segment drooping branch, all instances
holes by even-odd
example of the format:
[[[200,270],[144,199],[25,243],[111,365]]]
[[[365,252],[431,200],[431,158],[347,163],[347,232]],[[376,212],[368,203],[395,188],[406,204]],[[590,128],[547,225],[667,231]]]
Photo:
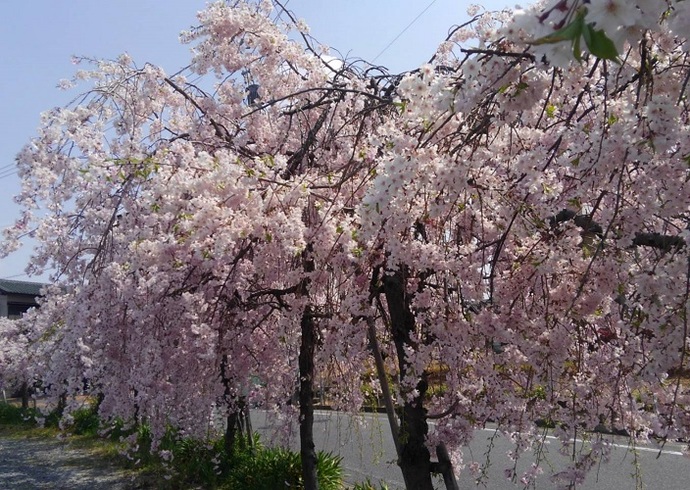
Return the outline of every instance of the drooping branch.
[[[324,93],[316,102],[310,102],[304,105],[294,109],[285,110],[280,114],[288,116],[303,111],[318,107],[324,103],[329,103],[344,95],[349,94],[360,96],[373,100],[382,104],[391,104],[390,96],[386,96],[382,97],[374,93],[349,88],[332,86],[324,87],[311,87],[289,93],[289,94],[271,99],[262,104],[256,105],[249,111],[242,115],[242,118],[246,118],[269,107],[279,104],[281,102],[295,98],[301,95],[312,93]],[[332,95],[332,98],[327,97]]]
[[[481,54],[486,55],[513,58],[524,59],[528,59],[534,62],[535,60],[535,56],[527,51],[521,52],[509,52],[491,49],[461,49],[461,52],[467,54]]]
[[[285,288],[280,289],[276,288],[263,289],[252,293],[248,296],[248,299],[255,299],[262,296],[268,295],[272,295],[276,297],[283,297],[281,296],[297,293],[302,287],[302,283],[298,283],[298,284]]]
[[[402,457],[399,436],[400,428],[395,414],[395,410],[386,372],[383,358],[378,341],[374,322],[371,317],[367,317],[366,320],[368,328],[368,333],[370,345],[374,356],[375,364],[377,371],[377,375],[381,386],[383,399],[385,408],[398,458]]]
[[[175,90],[175,91],[181,95],[195,107],[199,111],[206,116],[207,114],[205,110],[184,90],[180,87],[175,82],[168,78],[166,78],[163,80]],[[212,118],[208,118],[211,124],[216,132],[216,136],[224,140],[229,142],[231,138],[228,131],[225,127],[218,123]]]
[[[659,249],[665,251],[669,251],[673,249],[680,249],[686,246],[685,240],[681,236],[663,235],[659,233],[636,233],[633,242],[633,246],[646,246]]]
[[[296,173],[304,159],[309,153],[311,149],[316,143],[318,133],[324,124],[328,114],[328,110],[324,110],[320,115],[313,127],[309,129],[306,139],[300,148],[290,156],[287,162],[287,167],[282,176],[286,181]]]
[[[197,110],[207,118],[214,130],[216,137],[225,143],[228,147],[233,149],[243,156],[250,158],[257,156],[257,154],[251,149],[246,146],[236,146],[233,140],[233,136],[225,126],[209,116],[207,112],[190,94],[169,78],[165,78],[164,80],[174,91],[178,93],[194,106]],[[179,138],[184,138],[182,134]]]
[[[555,215],[549,218],[549,223],[552,228],[562,223],[572,220],[576,226],[580,228],[585,232],[589,232],[601,235],[603,229],[598,223],[594,221],[590,215],[582,214],[577,214],[574,210],[564,209]]]
[[[658,249],[664,251],[669,251],[673,249],[681,249],[687,245],[685,240],[681,236],[675,235],[667,235],[655,232],[646,232],[648,233],[637,232],[632,242],[632,247],[644,246]],[[562,223],[572,220],[576,226],[582,229],[584,233],[593,233],[600,237],[603,230],[601,225],[592,219],[591,215],[581,214],[577,214],[574,210],[564,209],[555,215],[549,218],[549,224],[553,228]]]

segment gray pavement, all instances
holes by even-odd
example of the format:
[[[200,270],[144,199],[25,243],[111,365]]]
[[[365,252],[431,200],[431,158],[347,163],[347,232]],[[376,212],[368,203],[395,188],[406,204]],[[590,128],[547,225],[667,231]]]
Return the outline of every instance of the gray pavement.
[[[391,490],[404,488],[401,472],[395,463],[396,455],[385,416],[380,414],[365,414],[354,416],[338,412],[316,411],[314,431],[318,450],[325,450],[341,456],[348,483],[361,482],[368,478],[374,483],[385,482]],[[609,463],[598,465],[590,472],[584,484],[576,486],[580,490],[690,490],[690,460],[683,453],[685,444],[669,443],[662,449],[653,445],[639,445],[634,452],[629,446],[626,438],[610,436],[614,448]],[[459,479],[460,489],[483,488],[494,490],[525,488],[522,484],[515,485],[504,477],[504,469],[513,467],[507,455],[514,447],[504,436],[493,437],[486,478],[481,484],[467,471],[462,472]],[[539,478],[536,485],[528,487],[543,490],[557,488],[550,479],[548,471],[557,471],[567,465],[568,460],[557,451],[561,444],[551,436],[547,436],[542,456],[546,470]],[[495,431],[489,428],[478,431],[476,437],[469,446],[463,449],[465,463],[476,461],[483,464],[487,461],[486,453]],[[253,428],[261,433],[265,441],[276,437],[275,425],[267,417],[265,412],[252,411]],[[536,458],[531,452],[522,456],[517,467],[518,476],[529,467]],[[297,427],[289,429],[289,445],[293,448],[299,448]],[[437,488],[444,488],[440,479]]]
[[[53,438],[28,438],[16,437],[8,438],[0,435],[0,490],[92,490],[96,489],[125,490],[141,488],[134,477],[125,471],[86,450],[73,447],[66,441]]]

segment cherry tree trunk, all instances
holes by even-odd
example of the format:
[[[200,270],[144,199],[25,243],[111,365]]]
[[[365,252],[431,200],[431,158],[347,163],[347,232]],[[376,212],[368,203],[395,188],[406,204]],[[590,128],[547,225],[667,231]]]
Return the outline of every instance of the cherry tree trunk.
[[[237,412],[232,412],[226,416],[226,427],[224,439],[224,445],[227,456],[234,454],[235,450],[235,446],[236,438],[238,430],[238,416]]]
[[[411,402],[405,402],[402,412],[400,431],[401,451],[398,463],[401,469],[407,490],[432,490],[431,467],[430,453],[425,444],[426,437],[428,430],[425,411],[420,400],[416,398]]]
[[[226,421],[226,428],[224,442],[227,455],[234,454],[237,441],[241,448],[253,448],[253,437],[249,409],[243,396],[239,401],[235,410],[228,414]]]
[[[301,328],[301,339],[298,363],[299,367],[300,449],[304,490],[318,490],[317,467],[317,459],[313,432],[314,412],[314,390],[315,368],[314,358],[317,341],[317,329],[312,305],[308,304],[303,311],[300,324]],[[303,264],[304,272],[308,274],[315,270],[315,264],[312,256],[313,248],[310,242],[303,253]],[[310,280],[307,276],[301,283],[300,296],[308,296]]]
[[[408,397],[403,393],[404,402],[401,415],[400,432],[398,436],[400,447],[400,453],[398,463],[401,469],[407,490],[433,490],[431,471],[432,467],[430,453],[425,444],[428,427],[426,419],[426,411],[423,406],[423,401],[428,385],[426,373],[423,373],[416,387],[417,393],[414,397]],[[405,280],[404,271],[398,271],[390,275],[386,275],[383,280],[383,287],[388,307],[391,324],[391,332],[396,349],[401,380],[405,379],[409,369],[406,357],[405,348],[412,345],[411,334],[415,328],[415,319],[410,307],[410,302],[405,287]]]
[[[20,392],[21,401],[23,410],[27,410],[29,406],[29,394],[30,396],[28,384],[27,382],[23,382],[21,385]]]
[[[304,312],[301,321],[301,332],[302,336],[300,345],[299,362],[300,387],[299,392],[300,420],[300,450],[302,466],[303,480],[305,490],[318,490],[317,471],[317,460],[313,432],[314,410],[313,396],[314,392],[313,383],[315,371],[314,362],[314,357],[316,342],[316,328],[311,308],[307,307]]]
[[[222,356],[221,365],[221,377],[224,388],[223,400],[227,407],[231,408],[226,417],[226,424],[224,438],[224,447],[227,455],[231,455],[235,453],[236,438],[238,430],[239,419],[239,415],[237,407],[233,402],[236,398],[236,394],[233,389],[231,378],[229,374],[229,362],[227,354]],[[221,343],[223,333],[221,330]]]

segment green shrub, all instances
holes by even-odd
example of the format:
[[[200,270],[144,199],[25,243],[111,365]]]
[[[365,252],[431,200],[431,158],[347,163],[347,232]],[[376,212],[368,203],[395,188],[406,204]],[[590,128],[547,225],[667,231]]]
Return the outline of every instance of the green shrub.
[[[47,428],[54,428],[56,429],[60,427],[60,420],[62,419],[63,411],[63,407],[57,407],[47,414],[44,418],[43,426]]]
[[[70,429],[74,434],[88,436],[97,436],[101,425],[100,419],[98,415],[98,407],[92,404],[78,409],[71,413],[72,423]]]
[[[239,454],[232,460],[228,480],[227,487],[240,490],[249,489],[263,490],[294,489],[300,488],[301,480],[301,470],[299,454],[280,448],[258,448],[252,456],[236,458]]]
[[[319,488],[323,490],[337,490],[342,488],[343,482],[342,457],[333,455],[331,453],[319,452],[317,454],[317,471],[319,484]]]
[[[295,490],[303,488],[301,468],[301,459],[299,453],[281,448],[266,448],[258,447],[250,458],[243,454],[231,461],[231,468],[224,488],[242,490]],[[317,454],[317,474],[320,490],[338,490],[343,488],[343,473],[341,465],[341,458],[328,453],[321,452]]]
[[[211,441],[207,442],[189,439],[179,439],[167,450],[166,444],[161,444],[162,449],[171,451],[173,458],[173,465],[177,473],[183,478],[186,483],[202,484],[207,488],[217,486],[221,481],[225,469],[222,444],[222,440]]]
[[[106,438],[119,442],[121,438],[136,434],[135,449],[129,453],[130,464],[144,471],[147,476],[152,478],[157,488],[182,488],[195,487],[240,490],[294,490],[303,488],[300,453],[281,448],[268,448],[261,445],[258,436],[249,445],[246,440],[238,439],[232,455],[226,453],[223,439],[198,440],[180,437],[178,430],[169,428],[160,442],[157,453],[151,453],[152,437],[150,426],[143,423],[128,429],[122,420],[114,420],[107,429]],[[340,457],[328,453],[317,452],[317,472],[320,490],[339,490],[343,488],[343,474]],[[101,436],[104,423],[99,419],[97,403],[81,408],[71,413],[72,422],[68,428],[73,434],[95,439]],[[37,413],[34,409],[23,410],[18,407],[0,403],[0,424],[15,426],[35,426]],[[58,409],[46,416],[46,426],[57,427],[62,410]],[[368,486],[360,490],[369,490]]]
[[[29,426],[36,425],[35,418],[37,413],[35,409],[31,408],[25,410],[20,407],[5,403],[0,403],[0,424],[16,426]]]
[[[368,478],[366,481],[361,483],[357,483],[351,490],[388,490],[388,486],[384,483],[380,483],[379,486],[374,486]]]
[[[101,429],[104,436],[108,439],[112,441],[117,442],[122,440],[130,435],[134,432],[134,429],[130,427],[126,427],[125,423],[121,418],[117,418],[109,422],[107,426],[104,426],[102,421],[101,424]]]

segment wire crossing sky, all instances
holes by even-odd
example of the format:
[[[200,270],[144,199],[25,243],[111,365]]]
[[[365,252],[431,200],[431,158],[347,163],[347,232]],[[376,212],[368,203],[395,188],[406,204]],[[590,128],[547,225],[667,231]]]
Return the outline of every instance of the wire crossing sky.
[[[373,63],[379,59],[404,33],[408,31],[408,29],[414,25],[421,16],[425,13],[435,4],[437,0],[432,0],[429,5],[425,8],[389,43],[370,61]]]
[[[87,0],[60,2],[39,0],[32,2],[17,2],[5,11],[4,27],[0,32],[0,43],[6,48],[0,51],[0,62],[11,69],[0,81],[1,105],[5,123],[0,135],[0,208],[3,214],[0,223],[6,226],[19,216],[12,197],[22,191],[14,163],[15,154],[34,136],[42,112],[67,104],[80,94],[74,92],[63,92],[56,88],[60,80],[71,78],[79,67],[72,64],[72,56],[112,59],[126,51],[140,67],[147,62],[161,66],[169,73],[175,73],[189,62],[189,48],[179,43],[179,33],[196,24],[195,14],[206,5],[206,0],[119,0],[115,2],[94,2]],[[289,0],[283,3],[299,18],[305,20],[316,40],[332,48],[332,56],[375,61],[394,72],[413,69],[426,62],[452,26],[465,22],[468,18],[466,11],[471,1],[433,0],[420,12],[420,2],[412,0],[335,0],[327,2],[320,0]],[[27,279],[24,270],[30,259],[30,245],[0,261],[0,278],[13,277]],[[496,0],[483,4],[489,10],[499,10],[509,3],[505,0]]]

